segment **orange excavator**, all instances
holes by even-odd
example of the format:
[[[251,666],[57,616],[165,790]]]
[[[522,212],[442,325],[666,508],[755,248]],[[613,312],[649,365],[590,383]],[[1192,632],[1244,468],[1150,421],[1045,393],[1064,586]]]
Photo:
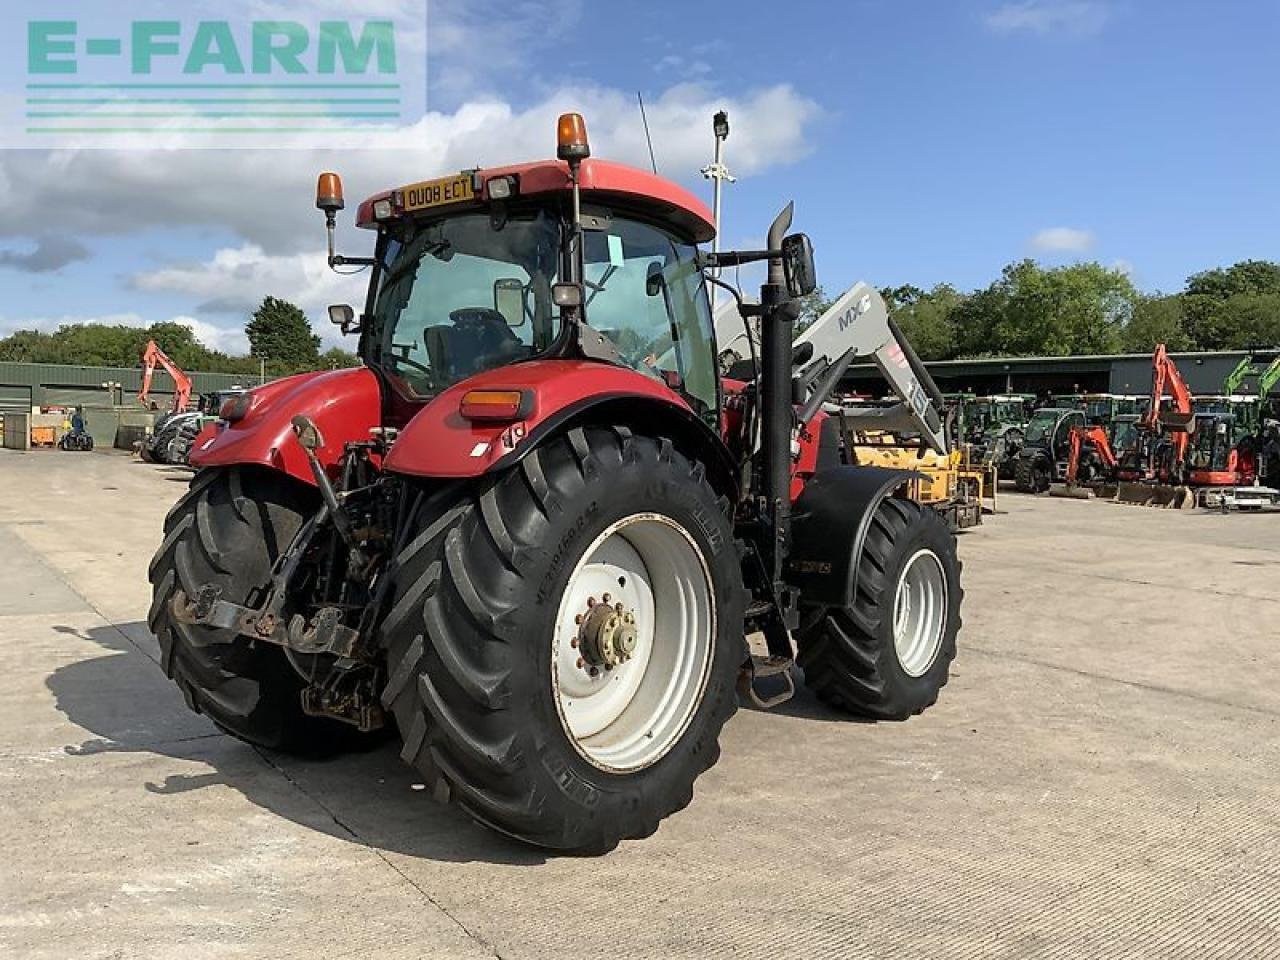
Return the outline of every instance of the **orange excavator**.
[[[1106,428],[1098,424],[1078,425],[1071,426],[1069,437],[1069,451],[1063,485],[1055,484],[1049,488],[1051,496],[1081,499],[1088,499],[1091,495],[1090,489],[1079,482],[1083,479],[1085,484],[1110,479],[1118,466],[1119,461],[1114,451]],[[1091,454],[1086,462],[1085,447],[1088,443]]]
[[[1085,427],[1077,426],[1072,428],[1069,440],[1070,450],[1065,478],[1067,486],[1075,486],[1079,477],[1084,444],[1087,442],[1105,470],[1114,471],[1118,464],[1118,458],[1112,449],[1109,436],[1105,428],[1099,425],[1090,425]],[[1100,479],[1095,476],[1091,476],[1086,479]]]
[[[1153,465],[1153,473],[1164,483],[1182,483],[1190,438],[1197,424],[1191,392],[1164,344],[1158,344],[1153,355],[1153,372],[1151,396],[1148,408],[1139,424],[1140,431],[1150,436],[1168,437],[1165,442],[1155,445],[1163,451],[1159,463]],[[1173,401],[1172,407],[1164,407],[1164,397],[1167,390]]]
[[[142,387],[139,396],[139,401],[146,407],[149,402],[149,397],[156,366],[161,366],[174,381],[175,389],[171,413],[183,413],[189,405],[193,385],[191,380],[163,351],[154,340],[149,340],[142,357],[143,367]]]

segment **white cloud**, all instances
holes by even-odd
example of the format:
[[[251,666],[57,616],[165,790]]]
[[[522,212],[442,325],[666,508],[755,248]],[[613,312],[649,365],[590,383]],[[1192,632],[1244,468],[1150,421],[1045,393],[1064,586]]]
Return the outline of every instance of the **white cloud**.
[[[59,229],[76,236],[117,235],[161,227],[220,227],[274,255],[314,248],[323,228],[312,206],[315,174],[326,168],[343,172],[352,201],[381,189],[458,169],[545,157],[553,153],[555,116],[569,109],[585,114],[595,154],[647,167],[648,153],[633,94],[607,87],[574,87],[556,91],[524,110],[498,98],[473,100],[450,112],[434,112],[401,135],[398,150],[225,151],[175,148],[171,150],[0,151],[0,237],[25,238],[48,227],[49,212],[56,209]],[[821,113],[817,104],[784,84],[724,98],[699,85],[684,84],[670,88],[646,105],[661,173],[692,183],[709,152],[709,118],[718,109],[729,109],[734,121],[731,161],[735,174],[747,177],[800,158],[807,130]]]
[[[221,327],[193,317],[182,315],[166,318],[144,318],[135,312],[90,316],[80,315],[66,315],[57,317],[11,318],[0,316],[0,338],[19,330],[33,330],[52,333],[61,326],[78,325],[116,325],[143,328],[161,320],[185,326],[192,330],[197,339],[207,347],[232,354],[247,354],[249,345],[242,328],[229,328]]]
[[[1112,11],[1108,4],[1099,0],[1021,0],[1021,2],[1006,3],[984,17],[987,27],[996,33],[1005,35],[1024,32],[1040,35],[1062,34],[1080,36],[1097,34],[1110,19]]]
[[[269,255],[258,246],[247,245],[236,248],[219,249],[208,262],[170,266],[133,275],[132,284],[143,291],[183,293],[199,299],[212,311],[236,315],[233,323],[242,324],[268,294],[293,302],[302,308],[328,346],[343,343],[336,329],[328,327],[326,308],[331,303],[351,303],[359,308],[363,303],[367,278],[364,274],[341,275],[329,270],[321,252],[280,255]],[[242,330],[217,327],[204,321],[196,321],[206,329],[219,331],[215,336],[244,338]]]
[[[1031,238],[1031,247],[1037,251],[1049,253],[1082,253],[1091,249],[1095,241],[1094,233],[1087,230],[1068,227],[1052,227],[1040,231]]]

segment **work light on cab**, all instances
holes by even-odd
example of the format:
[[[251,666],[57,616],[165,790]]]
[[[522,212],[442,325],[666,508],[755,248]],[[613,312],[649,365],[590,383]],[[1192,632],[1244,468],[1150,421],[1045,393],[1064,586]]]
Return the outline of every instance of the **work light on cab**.
[[[345,205],[343,186],[340,176],[336,173],[330,172],[324,172],[319,175],[317,186],[316,207],[331,216],[344,209]]]
[[[590,151],[585,122],[582,116],[576,113],[567,113],[560,116],[557,125],[557,159],[570,162],[584,160],[590,156]]]

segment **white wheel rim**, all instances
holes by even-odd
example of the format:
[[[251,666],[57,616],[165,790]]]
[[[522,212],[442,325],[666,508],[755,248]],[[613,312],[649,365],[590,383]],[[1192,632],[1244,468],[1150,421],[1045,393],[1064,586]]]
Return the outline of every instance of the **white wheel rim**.
[[[553,644],[552,687],[563,728],[577,751],[595,766],[615,773],[644,769],[661,759],[683,735],[701,702],[711,665],[716,625],[714,594],[710,573],[700,548],[682,526],[665,516],[647,513],[629,516],[607,527],[585,551],[570,576],[557,613]],[[635,618],[636,642],[631,657],[608,670],[597,664],[594,677],[578,642],[581,628],[577,621],[607,594],[610,607],[620,603]]]
[[[942,642],[947,616],[947,584],[941,561],[933,551],[926,548],[919,550],[909,558],[900,575],[895,593],[893,620],[894,643],[900,666],[909,676],[918,677],[926,673],[935,661]]]

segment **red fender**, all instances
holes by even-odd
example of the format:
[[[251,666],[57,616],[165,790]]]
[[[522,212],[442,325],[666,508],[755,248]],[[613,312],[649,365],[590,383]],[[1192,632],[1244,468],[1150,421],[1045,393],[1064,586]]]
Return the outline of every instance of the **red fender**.
[[[517,456],[529,441],[536,442],[539,427],[549,428],[569,415],[584,402],[608,398],[639,398],[667,404],[689,417],[695,416],[681,396],[657,380],[625,368],[579,359],[557,359],[526,362],[483,372],[447,389],[413,417],[388,454],[384,466],[389,471],[416,476],[450,478],[473,477],[485,473],[510,455]],[[459,405],[464,394],[475,389],[528,390],[533,396],[529,415],[519,422],[484,423],[463,419]]]
[[[251,390],[252,404],[245,417],[231,424],[220,421],[202,431],[193,442],[189,463],[199,468],[245,464],[259,464],[277,469],[308,483],[314,484],[308,461],[292,434],[291,419],[300,413],[309,416],[319,428],[325,444],[316,452],[321,462],[331,470],[338,462],[348,441],[369,439],[369,431],[381,423],[381,395],[376,375],[365,367],[291,376]]]

